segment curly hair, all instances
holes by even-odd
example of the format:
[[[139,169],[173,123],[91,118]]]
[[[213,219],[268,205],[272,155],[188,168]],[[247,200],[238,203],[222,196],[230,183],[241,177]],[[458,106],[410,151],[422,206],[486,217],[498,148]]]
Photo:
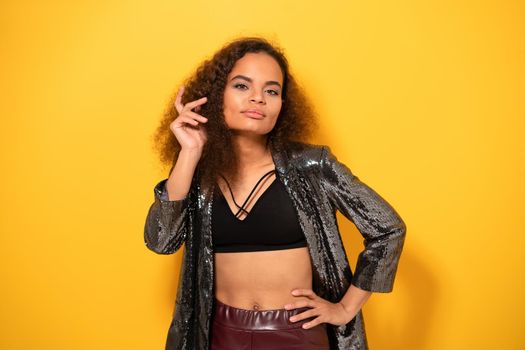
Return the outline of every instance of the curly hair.
[[[283,72],[282,106],[274,128],[267,135],[267,147],[270,142],[276,149],[285,150],[291,142],[307,142],[312,136],[318,125],[315,112],[304,92],[290,71],[288,61],[280,47],[264,38],[258,37],[241,37],[226,44],[209,59],[200,64],[193,75],[184,81],[185,90],[182,99],[182,104],[207,96],[207,103],[201,105],[198,113],[208,118],[208,122],[198,126],[205,128],[207,139],[194,175],[194,180],[198,178],[203,186],[215,186],[218,174],[224,174],[235,183],[237,179],[239,163],[237,156],[234,151],[231,133],[224,120],[223,107],[223,98],[228,76],[236,62],[247,53],[265,52],[276,60]],[[176,92],[169,99],[167,107],[159,124],[153,136],[153,148],[160,156],[161,163],[165,166],[171,166],[170,174],[174,167],[181,147],[170,128],[171,122],[178,117],[178,112],[175,107]]]

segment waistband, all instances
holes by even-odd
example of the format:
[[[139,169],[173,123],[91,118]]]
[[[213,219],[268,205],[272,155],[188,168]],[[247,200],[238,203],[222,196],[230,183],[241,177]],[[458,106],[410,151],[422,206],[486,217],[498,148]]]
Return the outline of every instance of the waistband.
[[[301,328],[303,324],[313,319],[318,316],[313,316],[299,321],[293,322],[289,320],[290,317],[310,309],[309,307],[304,307],[288,310],[284,309],[262,310],[250,310],[237,308],[223,303],[215,297],[214,316],[213,321],[225,326],[239,329],[252,330],[271,330],[288,329]]]

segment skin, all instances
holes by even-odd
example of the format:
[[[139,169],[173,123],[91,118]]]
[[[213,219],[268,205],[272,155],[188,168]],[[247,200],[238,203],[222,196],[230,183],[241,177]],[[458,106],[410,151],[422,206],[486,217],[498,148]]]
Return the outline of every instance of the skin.
[[[342,299],[335,304],[318,296],[312,291],[312,266],[307,246],[301,248],[267,251],[233,253],[223,252],[214,254],[216,272],[215,276],[216,298],[222,302],[237,308],[258,310],[289,309],[308,307],[310,309],[290,318],[293,323],[316,315],[313,320],[303,324],[303,328],[311,328],[323,322],[339,325],[345,324],[352,320],[372,293],[351,285]],[[224,110],[225,122],[233,132],[234,147],[240,158],[242,184],[230,184],[237,203],[242,204],[262,175],[275,168],[270,149],[265,147],[267,134],[275,126],[282,105],[281,90],[283,75],[279,65],[272,57],[265,53],[248,53],[236,62],[228,77],[224,93]],[[172,127],[179,133],[177,138],[185,141],[182,162],[186,159],[194,166],[201,146],[206,137],[198,127],[199,122],[206,122],[201,115],[188,111],[206,101],[205,97],[183,106],[180,102],[181,91],[178,96],[179,112],[186,111]],[[245,207],[248,212],[238,216],[239,221],[247,218],[254,204],[275,179],[273,174],[262,181]],[[228,203],[232,217],[238,210],[223,179],[219,177],[217,182]],[[265,116],[261,119],[250,118],[243,111],[252,108],[260,109]],[[194,126],[183,131],[183,121]],[[184,132],[195,132],[198,138],[191,137]],[[183,197],[185,190],[177,198]]]

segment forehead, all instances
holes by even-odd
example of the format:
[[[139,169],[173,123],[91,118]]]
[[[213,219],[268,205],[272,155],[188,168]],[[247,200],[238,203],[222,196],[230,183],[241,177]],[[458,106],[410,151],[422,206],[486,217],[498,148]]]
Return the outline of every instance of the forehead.
[[[236,62],[228,76],[228,80],[236,75],[241,74],[256,80],[275,80],[283,83],[283,76],[281,68],[275,59],[271,56],[262,52],[260,53],[247,53]]]

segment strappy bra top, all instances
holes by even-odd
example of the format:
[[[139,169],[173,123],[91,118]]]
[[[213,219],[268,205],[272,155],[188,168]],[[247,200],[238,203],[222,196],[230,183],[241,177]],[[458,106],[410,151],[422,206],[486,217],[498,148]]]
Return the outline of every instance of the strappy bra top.
[[[261,181],[276,170],[274,169],[261,177],[248,196],[243,205],[239,206],[234,197],[228,181],[223,177],[227,184],[233,201],[239,209],[234,215],[224,196],[217,185],[214,192],[212,215],[212,237],[215,252],[241,252],[275,250],[303,247],[307,246],[306,240],[300,225],[293,205],[284,185],[276,174],[276,178],[257,200],[249,212],[245,210],[245,206]],[[242,220],[238,218],[243,210],[248,215]]]

